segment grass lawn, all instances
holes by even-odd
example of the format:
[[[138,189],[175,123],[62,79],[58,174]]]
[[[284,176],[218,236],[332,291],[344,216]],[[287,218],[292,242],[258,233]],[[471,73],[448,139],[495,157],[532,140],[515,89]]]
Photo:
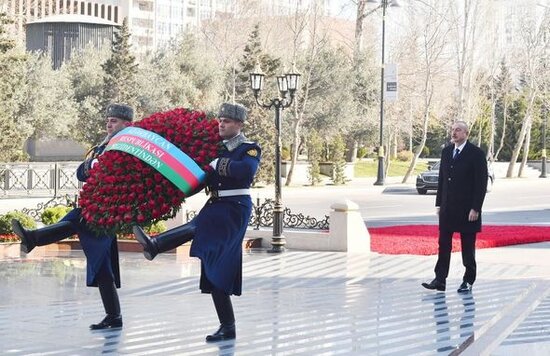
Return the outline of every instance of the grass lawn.
[[[374,160],[366,160],[362,161],[356,162],[355,167],[355,177],[377,177],[377,172],[378,162]],[[394,160],[396,161],[391,161],[390,165],[387,176],[404,176],[411,162],[404,162]],[[416,164],[414,176],[415,176],[419,173],[428,169],[428,165],[426,161],[421,161]]]

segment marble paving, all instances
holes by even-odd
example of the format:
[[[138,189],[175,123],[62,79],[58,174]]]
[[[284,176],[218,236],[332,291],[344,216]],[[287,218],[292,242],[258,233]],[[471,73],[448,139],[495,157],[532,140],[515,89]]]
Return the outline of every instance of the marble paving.
[[[0,354],[7,355],[374,355],[550,355],[550,271],[546,265],[537,263],[514,263],[505,257],[510,250],[483,251],[478,263],[479,275],[472,294],[456,294],[463,270],[459,254],[454,254],[446,293],[435,293],[423,289],[419,283],[432,278],[435,256],[420,256],[288,251],[281,254],[270,254],[260,250],[245,253],[243,296],[233,298],[237,322],[237,340],[207,345],[203,337],[216,330],[218,323],[210,297],[198,291],[199,262],[194,259],[179,259],[174,255],[164,254],[149,263],[138,253],[121,253],[122,287],[120,293],[125,327],[119,330],[90,332],[88,325],[102,319],[103,311],[97,289],[85,287],[85,260],[81,251],[53,253],[42,257],[5,258],[0,261]],[[549,244],[542,244],[540,248],[548,250]]]

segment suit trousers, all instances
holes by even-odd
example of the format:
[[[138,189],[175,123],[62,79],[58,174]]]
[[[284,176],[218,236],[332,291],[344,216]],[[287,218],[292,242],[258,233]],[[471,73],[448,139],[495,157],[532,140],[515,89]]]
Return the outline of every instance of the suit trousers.
[[[462,261],[465,268],[466,269],[463,277],[463,281],[472,284],[475,282],[477,269],[475,257],[475,249],[476,233],[464,233],[460,232],[461,239]],[[453,232],[451,231],[440,230],[439,235],[439,244],[438,259],[435,268],[436,279],[444,284],[448,276],[452,247],[452,240]]]

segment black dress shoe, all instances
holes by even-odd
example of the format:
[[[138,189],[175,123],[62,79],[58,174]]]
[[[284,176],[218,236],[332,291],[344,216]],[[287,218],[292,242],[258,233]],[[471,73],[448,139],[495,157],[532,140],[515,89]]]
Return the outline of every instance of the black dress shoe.
[[[235,339],[236,337],[236,333],[235,324],[233,323],[234,324],[224,325],[225,324],[220,325],[219,329],[213,334],[206,336],[206,342],[217,342],[219,341]]]
[[[117,328],[121,328],[123,325],[122,316],[120,315],[109,315],[109,314],[99,323],[90,325],[90,329],[93,330],[99,330]]]
[[[473,285],[469,283],[465,282],[462,282],[460,286],[457,290],[458,293],[468,293],[472,291],[472,289]]]
[[[430,290],[445,291],[446,287],[446,284],[441,282],[436,279],[435,279],[428,283],[422,283],[422,286],[425,288]]]

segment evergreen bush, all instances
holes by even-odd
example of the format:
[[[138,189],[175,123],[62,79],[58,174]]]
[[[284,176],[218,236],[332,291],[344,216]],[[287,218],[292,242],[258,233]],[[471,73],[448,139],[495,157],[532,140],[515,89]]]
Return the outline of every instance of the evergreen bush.
[[[13,232],[11,224],[12,219],[16,219],[20,222],[22,226],[28,229],[36,229],[36,222],[28,215],[22,212],[18,211],[10,211],[4,215],[0,215],[0,234],[12,234]]]
[[[56,223],[60,221],[68,212],[72,210],[72,208],[67,206],[60,205],[60,206],[51,207],[47,208],[42,212],[41,216],[41,220],[43,224],[47,225],[51,225]]]

